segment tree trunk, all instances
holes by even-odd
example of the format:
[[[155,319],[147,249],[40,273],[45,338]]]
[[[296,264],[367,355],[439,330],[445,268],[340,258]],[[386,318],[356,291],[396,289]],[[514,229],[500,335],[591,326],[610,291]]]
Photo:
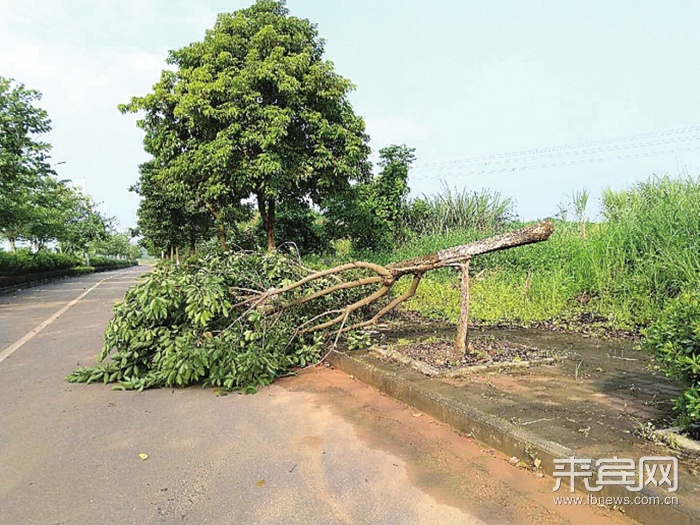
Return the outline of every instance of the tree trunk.
[[[219,230],[219,234],[218,232],[220,244],[222,251],[227,251],[227,247],[226,230],[225,225],[223,222],[219,222],[218,228]]]
[[[16,253],[16,239],[12,237],[11,237],[8,239],[10,244],[11,250],[12,253]]]
[[[256,194],[257,200],[258,208],[264,228],[266,232],[266,244],[268,252],[274,251],[276,247],[275,233],[274,229],[275,223],[275,206],[276,204],[274,198],[265,198],[262,193]]]
[[[196,248],[196,238],[195,234],[194,227],[190,226],[189,245],[189,256],[191,257],[195,254]]]
[[[459,268],[461,272],[461,289],[460,312],[457,329],[457,333],[454,346],[453,360],[457,361],[461,360],[466,354],[469,348],[468,341],[469,296],[469,258],[464,263],[460,264]]]
[[[220,211],[217,211],[212,205],[205,201],[204,204],[207,209],[212,215],[218,225],[218,235],[222,251],[227,251],[226,228],[221,215]]]
[[[275,202],[273,198],[268,201],[268,213],[267,217],[268,223],[266,227],[267,235],[267,251],[270,252],[276,250],[275,227]]]

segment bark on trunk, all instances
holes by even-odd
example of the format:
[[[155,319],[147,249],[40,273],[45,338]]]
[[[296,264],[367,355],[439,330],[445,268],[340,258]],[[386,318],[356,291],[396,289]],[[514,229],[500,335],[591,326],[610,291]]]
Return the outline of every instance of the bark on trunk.
[[[219,222],[218,228],[219,232],[218,234],[221,248],[223,252],[227,251],[227,245],[226,230],[225,226],[223,222]]]
[[[266,234],[266,245],[268,253],[276,249],[276,243],[274,227],[275,225],[275,199],[269,197],[267,198],[261,193],[256,194],[258,209]]]
[[[267,235],[266,239],[267,243],[267,251],[270,252],[275,251],[276,247],[276,243],[274,229],[273,227],[267,229]]]
[[[225,252],[227,248],[226,227],[221,216],[221,212],[213,207],[209,202],[203,202],[208,211],[212,214],[218,226],[218,235],[221,249]]]
[[[11,246],[11,252],[15,253],[16,251],[16,239],[14,238],[9,238],[10,248]]]
[[[193,232],[191,232],[189,242],[190,240],[189,247],[189,255],[190,257],[194,256],[196,249],[196,242],[195,237]]]

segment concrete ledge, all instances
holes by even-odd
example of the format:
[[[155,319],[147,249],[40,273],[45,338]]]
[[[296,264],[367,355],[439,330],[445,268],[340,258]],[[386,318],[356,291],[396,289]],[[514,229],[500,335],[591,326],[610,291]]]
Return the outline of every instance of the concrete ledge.
[[[441,370],[435,367],[404,355],[397,351],[390,348],[374,347],[372,351],[384,357],[411,367],[427,376],[432,377],[456,378],[469,376],[475,374],[509,369],[522,368],[529,368],[535,366],[554,363],[559,358],[551,357],[542,358],[535,360],[531,360],[494,362],[449,370]]]
[[[415,378],[418,372],[386,369],[362,359],[367,355],[360,352],[355,355],[334,350],[327,359],[332,365],[364,382],[505,454],[516,457],[533,467],[537,465],[543,472],[551,476],[554,470],[553,460],[574,456],[581,458],[588,457],[558,443],[544,439],[529,431],[519,428],[507,421],[482,412],[460,401],[458,396],[450,396],[451,391],[457,391],[457,387],[425,378]],[[700,524],[700,513],[697,508],[689,508],[681,502],[677,505],[651,505],[631,504],[623,508],[625,514],[642,523],[654,524],[663,523],[678,525]],[[647,487],[640,492],[632,493],[622,486],[610,485],[593,494],[597,497],[632,498],[636,496],[663,498],[676,495]],[[556,495],[565,497],[573,495],[560,489]]]

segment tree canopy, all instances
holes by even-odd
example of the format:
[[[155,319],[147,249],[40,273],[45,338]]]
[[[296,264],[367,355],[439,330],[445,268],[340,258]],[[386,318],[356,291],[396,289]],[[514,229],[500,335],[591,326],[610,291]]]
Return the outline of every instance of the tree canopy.
[[[380,249],[390,247],[401,235],[403,226],[400,219],[406,205],[409,192],[408,177],[410,167],[415,158],[415,149],[404,145],[391,145],[379,151],[379,160],[380,172],[366,181],[352,186],[346,191],[337,195],[327,203],[327,223],[326,228],[334,232],[334,236],[345,236],[351,239],[356,247],[367,249]]]
[[[51,164],[51,145],[39,138],[51,130],[51,122],[46,111],[36,105],[41,99],[41,93],[11,79],[0,77],[0,236],[8,239],[14,252],[18,240],[32,243],[35,252],[40,252],[47,243],[56,243],[59,250],[66,253],[85,254],[96,247],[96,243],[109,241],[110,237],[119,235],[113,229],[112,221],[101,213],[91,198],[65,180],[59,180]],[[117,252],[109,253],[102,251],[103,255],[129,255],[123,245]]]
[[[41,99],[41,94],[35,90],[28,89],[22,84],[0,76],[0,232],[12,240],[19,236],[19,232],[31,219],[34,204],[38,197],[39,190],[45,187],[45,181],[52,172],[49,162],[50,145],[37,139],[37,136],[48,132],[51,128],[51,123],[46,112],[34,104]]]
[[[307,20],[290,16],[283,1],[258,0],[252,7],[227,14],[220,14],[213,29],[207,31],[203,40],[169,53],[168,61],[176,70],[165,70],[149,95],[135,98],[119,108],[125,112],[146,112],[139,124],[145,131],[144,148],[154,156],[161,184],[166,185],[182,182],[195,197],[197,203],[207,209],[218,223],[222,247],[226,247],[223,215],[227,207],[235,207],[247,199],[254,199],[266,231],[268,249],[274,249],[276,206],[289,201],[320,203],[338,192],[347,189],[352,181],[362,181],[369,175],[368,148],[364,120],[355,114],[347,96],[355,88],[349,80],[336,73],[331,62],[323,58],[324,47],[315,25]]]

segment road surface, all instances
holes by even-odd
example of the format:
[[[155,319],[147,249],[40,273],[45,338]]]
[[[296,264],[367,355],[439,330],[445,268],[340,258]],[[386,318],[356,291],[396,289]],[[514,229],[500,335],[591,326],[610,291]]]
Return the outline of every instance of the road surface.
[[[151,390],[142,393],[115,391],[110,386],[69,384],[63,378],[76,367],[93,364],[113,305],[146,269],[140,268],[63,280],[0,297],[0,524],[159,524],[163,523],[220,524],[400,524],[417,523],[492,524],[628,523],[625,518],[611,511],[582,507],[554,507],[551,480],[510,465],[504,457],[338,371],[322,365],[251,395],[218,396],[213,389],[192,388]]]

